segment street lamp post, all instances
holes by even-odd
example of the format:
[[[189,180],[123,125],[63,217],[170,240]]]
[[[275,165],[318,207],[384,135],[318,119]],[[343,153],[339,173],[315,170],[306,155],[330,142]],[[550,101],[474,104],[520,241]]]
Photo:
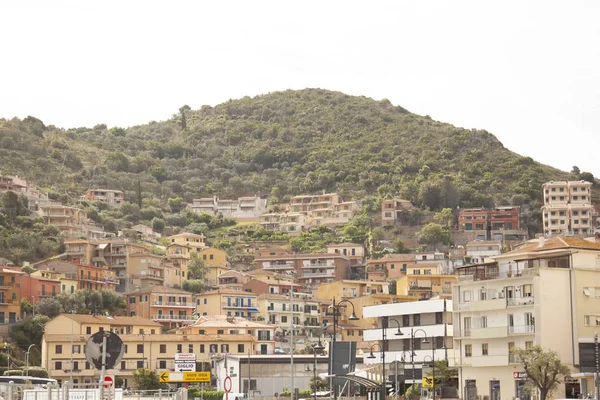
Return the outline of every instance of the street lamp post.
[[[422,329],[418,329],[414,330],[414,328],[411,328],[411,332],[410,337],[411,337],[410,346],[410,350],[412,354],[411,360],[412,366],[412,377],[411,381],[413,388],[413,390],[411,390],[411,400],[414,396],[414,392],[415,374],[415,364],[414,355],[415,357],[414,348],[414,340],[416,336],[417,333],[422,332],[424,336],[423,341],[423,343],[428,343],[428,338],[426,332]]]
[[[425,362],[427,357],[431,359],[432,369],[432,383],[433,399],[435,400],[435,392],[436,388],[435,381],[435,365],[434,354],[435,350],[433,347],[432,351],[433,355],[431,356],[427,355],[423,358],[423,362]]]
[[[10,370],[10,349],[7,342],[4,343],[4,344],[7,354],[7,370]]]
[[[25,376],[28,376],[29,360],[29,356],[31,348],[35,346],[35,344],[30,344],[28,348],[26,354],[26,361]]]
[[[320,339],[318,343],[319,344],[314,345],[313,348],[314,363],[313,370],[313,396],[314,400],[317,400],[317,352],[320,352],[324,350],[324,346],[322,345]]]
[[[350,301],[345,299],[337,303],[335,297],[333,297],[332,304],[328,307],[333,309],[333,335],[332,342],[330,350],[330,368],[329,372],[330,378],[330,399],[332,394],[334,395],[334,399],[337,398],[337,391],[335,385],[332,384],[334,372],[333,369],[335,364],[334,361],[335,353],[334,349],[336,341],[339,312],[339,309],[342,304],[350,304],[352,308],[352,315],[347,319],[353,321],[361,319],[355,314],[355,308],[354,304]]]
[[[394,321],[398,325],[398,329],[395,335],[400,336],[404,334],[401,331],[399,322],[393,319],[388,319],[388,317],[382,317],[381,321],[382,337],[382,341],[380,345],[382,356],[382,379],[381,400],[384,400],[386,397],[386,383],[387,379],[385,371],[385,342],[387,338],[386,331],[389,321]],[[370,354],[367,358],[375,358],[372,350],[375,345],[373,345],[370,350]]]

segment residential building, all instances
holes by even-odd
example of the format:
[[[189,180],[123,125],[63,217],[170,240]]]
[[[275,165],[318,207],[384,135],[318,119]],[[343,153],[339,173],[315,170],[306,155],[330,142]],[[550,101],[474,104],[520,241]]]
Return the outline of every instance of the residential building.
[[[279,247],[257,247],[253,249],[253,253],[255,258],[260,258],[268,256],[276,256],[287,255],[294,254],[286,246],[285,248]]]
[[[345,279],[349,276],[350,260],[347,256],[336,254],[287,254],[289,255],[267,256],[255,259],[256,264],[258,269],[279,273],[292,273],[295,271],[297,279],[303,283],[309,285],[315,285],[341,279]]]
[[[388,254],[379,259],[371,259],[367,261],[366,280],[373,282],[384,282],[390,280],[397,280],[406,273],[406,269],[409,264],[413,264],[415,261],[415,254]]]
[[[180,327],[184,324],[192,324],[196,322],[196,303],[192,293],[170,287],[162,286],[152,286],[125,294],[127,305],[127,315],[134,316],[150,319],[161,324],[163,327],[172,328]]]
[[[458,223],[459,230],[464,231],[479,230],[484,231],[489,229],[493,231],[500,230],[516,230],[520,229],[520,218],[521,210],[519,206],[502,206],[491,209],[483,208],[468,208],[459,210]]]
[[[350,201],[344,202],[340,196],[336,193],[330,193],[319,195],[302,195],[292,197],[288,209],[293,213],[301,213],[308,217],[307,221],[309,226],[332,225],[347,223],[359,208],[357,203]]]
[[[40,206],[40,213],[44,220],[45,224],[57,227],[62,232],[70,238],[82,237],[87,239],[89,230],[94,231],[93,226],[87,218],[87,212],[82,209],[73,207],[65,206],[59,203],[53,202],[48,202]]]
[[[290,330],[292,322],[295,330],[300,331],[304,329],[321,327],[320,302],[309,297],[295,293],[293,301],[290,301],[289,292],[288,295],[264,293],[259,295],[257,301],[260,314],[267,323],[278,326],[284,329]]]
[[[459,367],[459,387],[463,392],[461,397],[488,396],[492,398],[527,397],[526,386],[521,365],[511,351],[517,348],[526,348],[536,345],[555,351],[572,372],[571,376],[576,379],[560,385],[554,395],[557,399],[593,392],[594,351],[592,343],[600,308],[600,297],[596,296],[596,287],[600,288],[600,243],[569,237],[556,237],[546,240],[542,237],[539,241],[495,257],[495,261],[476,265],[467,265],[457,269],[458,280],[453,289],[455,340],[456,354],[451,364]]]
[[[267,199],[256,196],[249,196],[245,197],[241,197],[236,200],[219,199],[218,197],[194,199],[192,203],[187,206],[190,210],[199,214],[205,213],[211,215],[222,214],[224,218],[230,218],[244,222],[257,222],[260,215],[265,212],[267,204]]]
[[[407,267],[406,275],[400,278],[396,283],[396,294],[406,296],[416,296],[421,300],[426,300],[435,297],[451,298],[452,292],[451,286],[456,282],[456,276],[444,274],[441,264],[432,263],[434,264],[414,264]]]
[[[181,287],[184,279],[179,263],[172,261],[165,257],[162,262],[163,269],[164,275],[164,286],[171,287]]]
[[[0,266],[0,324],[13,323],[20,321],[22,315],[21,312],[21,301],[22,297],[19,279],[25,273],[11,269],[5,266]]]
[[[386,339],[385,343],[386,363],[405,360],[402,374],[405,378],[406,385],[422,384],[423,364],[430,362],[433,357],[437,360],[449,360],[454,358],[453,339],[454,332],[452,320],[452,300],[441,299],[380,305],[364,307],[362,311],[363,318],[372,320],[373,328],[364,331],[364,340],[372,342],[381,341],[385,330]],[[365,358],[365,364],[380,367],[382,363],[382,350],[378,345],[373,352],[376,358]],[[374,380],[383,380],[380,368],[377,372],[372,373]],[[388,365],[385,370],[390,371]],[[413,353],[411,358],[411,349]]]
[[[131,229],[138,233],[141,240],[153,244],[158,244],[160,239],[162,236],[160,233],[154,232],[152,228],[148,226],[141,224],[137,224],[139,225],[134,225]]]
[[[82,199],[101,202],[114,206],[119,206],[123,204],[124,200],[124,196],[123,192],[118,190],[102,189],[89,189],[83,196],[82,194]]]
[[[262,228],[267,230],[284,232],[292,236],[297,235],[308,229],[308,222],[306,214],[292,212],[276,213],[265,213],[259,217],[259,222]]]
[[[196,296],[197,311],[198,315],[205,316],[209,316],[222,315],[239,317],[251,319],[257,315],[259,311],[257,307],[257,295],[252,293],[237,290],[225,289],[220,289],[202,293]]]
[[[241,290],[259,295],[264,293],[271,294],[289,294],[292,286],[294,287],[293,292],[301,292],[303,287],[302,285],[294,283],[290,280],[282,280],[278,279],[274,280],[265,280],[254,278],[252,278],[241,286]]]
[[[36,271],[30,275],[26,274],[23,274],[18,277],[21,289],[21,296],[26,299],[31,304],[35,304],[46,298],[55,296],[61,292],[60,280],[50,271]]]
[[[222,274],[230,270],[227,253],[225,251],[215,248],[209,247],[200,251],[199,256],[207,270],[204,278],[207,283],[212,286],[218,286],[218,277]]]
[[[244,272],[239,271],[235,270],[229,270],[219,275],[217,279],[219,287],[224,288],[238,290],[242,290],[243,285],[252,279],[254,279],[253,277]]]
[[[244,318],[221,315],[213,315],[211,316],[202,316],[197,320],[195,324],[179,328],[176,332],[177,335],[195,334],[202,335],[214,335],[225,338],[232,335],[249,335],[253,341],[252,346],[248,346],[246,352],[240,350],[239,354],[248,354],[248,350],[253,354],[273,354],[274,350],[274,327],[265,323],[250,321]],[[209,353],[228,353],[228,348],[211,348]]]
[[[382,200],[381,209],[381,217],[382,221],[387,222],[394,222],[403,220],[402,213],[406,214],[413,210],[414,206],[409,200],[396,198],[392,199],[386,199]]]
[[[331,244],[327,246],[327,254],[338,254],[349,257],[352,264],[364,264],[366,255],[366,251],[363,245],[349,242],[342,243],[336,244]]]
[[[28,201],[28,208],[35,209],[36,207],[49,201],[47,194],[41,192],[36,186],[17,176],[0,176],[0,193],[4,193],[10,191],[14,192],[20,195],[24,195]]]
[[[466,246],[466,256],[467,260],[471,263],[483,263],[487,260],[501,254],[503,249],[502,242],[498,241],[471,241]]]
[[[208,362],[214,354],[224,353],[247,356],[249,349],[256,348],[259,354],[264,343],[268,351],[271,340],[265,340],[267,335],[259,333],[269,329],[255,328],[258,333],[222,334],[215,334],[191,332],[176,334],[161,334],[161,325],[151,320],[139,317],[127,317],[72,314],[63,314],[46,323],[42,343],[42,357],[41,366],[47,370],[50,377],[63,382],[73,378],[73,383],[91,383],[97,380],[98,371],[87,362],[84,352],[84,347],[90,335],[99,331],[112,331],[118,334],[124,345],[124,356],[117,369],[107,370],[107,374],[119,376],[124,379],[124,387],[134,387],[133,374],[139,368],[148,368],[157,372],[174,371],[174,357],[176,353],[186,352],[195,353],[199,362]]]
[[[544,204],[542,208],[544,233],[547,236],[563,233],[578,235],[588,235],[592,234],[594,230],[593,219],[593,207],[591,203],[591,190],[592,182],[583,181],[551,181],[543,184]]]
[[[203,249],[207,247],[205,240],[205,236],[200,234],[196,234],[185,232],[176,235],[168,236],[167,239],[171,245],[174,244],[187,247],[192,251],[196,253],[200,253]]]
[[[138,289],[147,288],[153,286],[163,286],[165,283],[165,269],[163,263],[163,257],[158,255],[147,252],[137,252],[129,255],[127,262],[126,276],[120,275],[120,283],[125,283],[124,287],[119,286],[119,291],[129,292]]]
[[[115,291],[118,282],[116,273],[105,266],[98,266],[81,264],[77,264],[73,262],[59,260],[43,261],[37,264],[37,268],[42,271],[46,271],[61,274],[68,280],[77,280],[77,285],[76,290],[98,290],[105,289]]]

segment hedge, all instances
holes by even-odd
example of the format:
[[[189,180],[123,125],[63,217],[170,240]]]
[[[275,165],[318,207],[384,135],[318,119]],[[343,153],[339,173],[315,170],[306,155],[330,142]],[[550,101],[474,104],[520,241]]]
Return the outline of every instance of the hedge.
[[[206,390],[202,391],[198,387],[192,386],[194,387],[188,387],[188,398],[195,398],[193,397],[202,398],[205,400],[222,400],[225,392],[223,391]]]

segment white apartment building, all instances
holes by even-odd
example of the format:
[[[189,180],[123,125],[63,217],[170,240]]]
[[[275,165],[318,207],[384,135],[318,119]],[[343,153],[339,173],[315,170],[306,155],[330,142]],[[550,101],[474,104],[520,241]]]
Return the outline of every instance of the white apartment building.
[[[466,256],[470,258],[470,262],[474,264],[486,262],[486,259],[494,257],[501,254],[502,250],[502,241],[473,241],[466,244]]]
[[[578,235],[585,235],[593,233],[593,221],[592,214],[593,208],[591,202],[591,190],[592,182],[583,181],[551,181],[543,184],[544,204],[542,208],[544,229],[544,235],[549,236],[554,234],[567,233]]]
[[[458,281],[453,288],[454,359],[450,364],[459,368],[459,388],[462,398],[469,399],[479,396],[492,400],[529,398],[525,390],[524,369],[511,351],[536,345],[556,351],[564,363],[571,367],[574,380],[560,386],[554,393],[555,398],[574,398],[581,393],[588,393],[593,386],[588,373],[593,364],[591,343],[596,325],[596,314],[600,318],[600,297],[594,296],[596,286],[600,294],[600,244],[580,239],[556,237],[548,240],[541,238],[539,242],[495,257],[496,261],[475,265],[469,265],[457,268]]]
[[[452,300],[429,300],[420,301],[367,306],[363,307],[363,318],[372,318],[375,328],[364,331],[364,341],[379,344],[371,347],[376,358],[368,358],[369,352],[365,354],[364,361],[366,366],[370,365],[374,367],[368,377],[373,380],[381,381],[382,348],[380,347],[384,331],[381,326],[388,326],[385,330],[386,339],[385,346],[386,375],[393,383],[394,377],[389,378],[393,371],[387,364],[404,361],[404,371],[405,383],[407,387],[414,383],[422,383],[423,363],[430,363],[433,357],[437,360],[450,360],[454,358],[453,340]],[[397,335],[399,328],[403,335]],[[411,358],[411,346],[414,352]],[[427,338],[427,343],[422,342]]]
[[[218,213],[222,214],[224,218],[232,218],[241,221],[257,222],[260,215],[265,212],[267,204],[267,200],[256,196],[241,197],[236,200],[220,199],[214,195],[214,197],[194,199],[192,203],[187,205],[188,209],[196,213],[200,214],[204,213],[214,215]]]

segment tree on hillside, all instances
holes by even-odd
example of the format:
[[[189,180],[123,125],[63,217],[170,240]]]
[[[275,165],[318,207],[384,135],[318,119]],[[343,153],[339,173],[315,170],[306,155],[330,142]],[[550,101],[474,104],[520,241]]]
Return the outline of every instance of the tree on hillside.
[[[527,349],[516,348],[513,353],[521,363],[527,375],[527,381],[539,390],[541,400],[545,400],[552,392],[565,378],[570,376],[570,370],[568,366],[563,363],[556,352],[549,350],[545,350],[540,346],[534,346]]]
[[[447,233],[441,225],[434,223],[430,223],[425,225],[418,234],[419,242],[425,244],[429,245],[435,248],[435,245],[440,242],[448,243],[449,238]]]
[[[183,106],[179,108],[180,118],[180,125],[182,130],[188,129],[187,128],[187,123],[186,112],[191,110],[190,106],[186,105]]]
[[[188,267],[188,274],[187,278],[194,280],[204,280],[208,272],[208,268],[197,254],[193,254]]]
[[[454,216],[453,211],[451,208],[445,208],[440,211],[435,213],[434,215],[434,219],[441,224],[445,225],[449,229],[451,228],[454,220]]]

